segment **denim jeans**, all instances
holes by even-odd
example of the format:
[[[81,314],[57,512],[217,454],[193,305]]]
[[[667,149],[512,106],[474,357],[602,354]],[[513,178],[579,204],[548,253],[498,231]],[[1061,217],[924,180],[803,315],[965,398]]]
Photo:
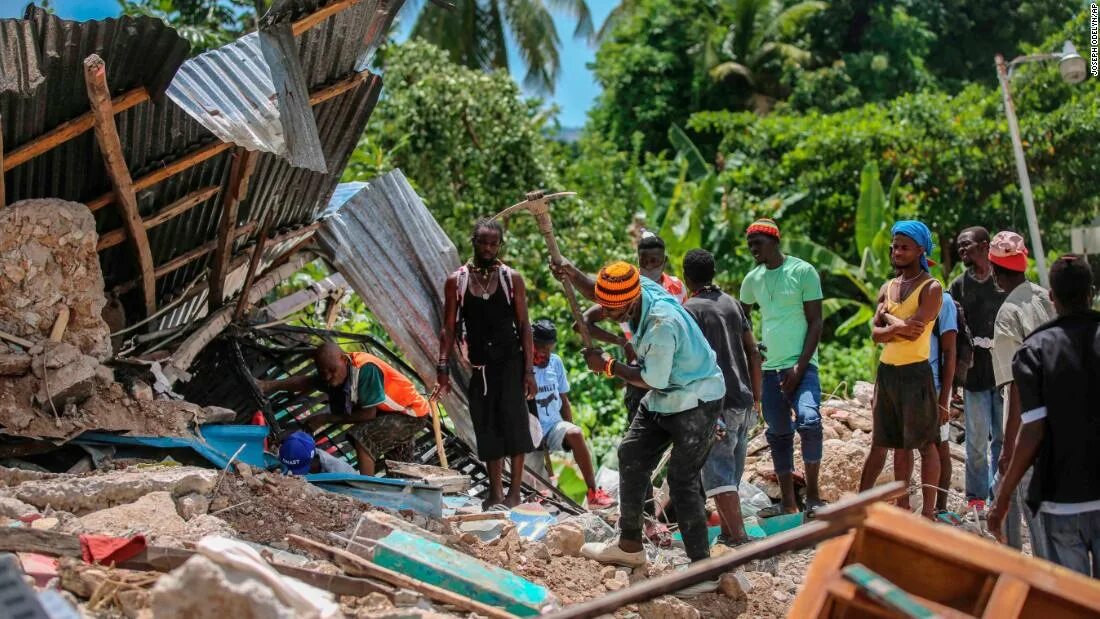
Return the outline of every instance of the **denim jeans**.
[[[620,472],[620,526],[623,540],[642,541],[643,509],[647,488],[652,489],[651,476],[666,448],[672,445],[667,477],[670,490],[670,498],[676,509],[677,519],[687,555],[693,561],[709,558],[709,548],[704,496],[700,474],[715,438],[715,431],[722,404],[719,399],[679,413],[663,414],[649,412],[643,405],[634,417],[618,449]]]
[[[725,427],[725,435],[714,443],[702,471],[703,490],[708,498],[719,494],[738,491],[743,474],[747,448],[747,437],[749,428],[756,419],[751,409],[725,408],[720,417]]]
[[[793,441],[795,431],[800,434],[803,460],[811,464],[822,460],[822,424],[819,410],[821,393],[817,367],[809,364],[801,381],[790,400],[785,396],[780,387],[782,379],[791,369],[766,370],[763,377],[762,402],[762,412],[767,426],[766,437],[771,450],[775,472],[779,474],[794,472]]]
[[[1003,399],[999,389],[993,388],[982,391],[965,391],[964,408],[966,460],[965,467],[965,490],[968,499],[988,500],[992,495],[992,475],[996,468],[1003,444]]]
[[[1090,511],[1085,513],[1069,515],[1057,515],[1046,513],[1039,514],[1047,541],[1048,559],[1064,567],[1094,578],[1100,578],[1100,511]]]

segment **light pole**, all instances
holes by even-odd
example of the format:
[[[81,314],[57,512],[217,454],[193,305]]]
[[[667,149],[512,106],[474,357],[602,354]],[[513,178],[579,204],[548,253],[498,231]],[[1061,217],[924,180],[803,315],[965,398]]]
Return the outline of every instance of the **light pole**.
[[[1013,145],[1016,165],[1020,183],[1032,246],[1041,285],[1049,288],[1048,272],[1027,169],[1016,115],[1011,95],[1010,81],[1016,67],[1024,63],[1058,60],[1060,72],[1064,81],[1073,85],[1080,82],[1086,77],[1086,62],[1077,52],[1072,43],[1066,41],[1061,52],[1020,56],[1006,63],[1002,54],[996,54],[995,59],[997,71],[1003,94],[1005,111]]]

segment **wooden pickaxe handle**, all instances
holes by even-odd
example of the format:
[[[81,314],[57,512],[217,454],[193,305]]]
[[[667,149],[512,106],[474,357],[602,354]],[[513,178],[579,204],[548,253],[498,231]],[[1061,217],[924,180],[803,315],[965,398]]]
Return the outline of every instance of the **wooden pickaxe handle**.
[[[592,344],[591,336],[586,322],[580,309],[572,282],[567,279],[562,281],[563,288],[573,316],[585,348],[590,348]],[[548,247],[553,263],[559,265],[563,263],[563,258],[561,254],[552,228],[552,224],[549,213],[540,213],[535,215],[540,230],[543,234]]]

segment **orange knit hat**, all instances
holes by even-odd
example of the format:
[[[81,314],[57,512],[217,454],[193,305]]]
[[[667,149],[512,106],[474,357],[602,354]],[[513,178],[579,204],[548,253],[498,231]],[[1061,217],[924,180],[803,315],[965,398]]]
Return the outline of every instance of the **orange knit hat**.
[[[640,273],[636,267],[626,262],[618,261],[610,264],[601,269],[598,275],[595,290],[596,299],[600,306],[612,309],[624,308],[639,297],[641,293]]]
[[[763,218],[756,221],[748,227],[746,234],[751,235],[757,233],[768,235],[778,239],[780,238],[780,233],[778,225],[771,219]]]

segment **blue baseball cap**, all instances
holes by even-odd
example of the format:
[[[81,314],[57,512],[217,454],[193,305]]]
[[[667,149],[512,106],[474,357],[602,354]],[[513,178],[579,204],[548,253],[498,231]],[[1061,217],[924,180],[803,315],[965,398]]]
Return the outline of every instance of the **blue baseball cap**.
[[[296,431],[284,439],[279,449],[279,457],[285,472],[295,475],[305,475],[309,473],[315,449],[315,439],[309,434],[302,431]]]

